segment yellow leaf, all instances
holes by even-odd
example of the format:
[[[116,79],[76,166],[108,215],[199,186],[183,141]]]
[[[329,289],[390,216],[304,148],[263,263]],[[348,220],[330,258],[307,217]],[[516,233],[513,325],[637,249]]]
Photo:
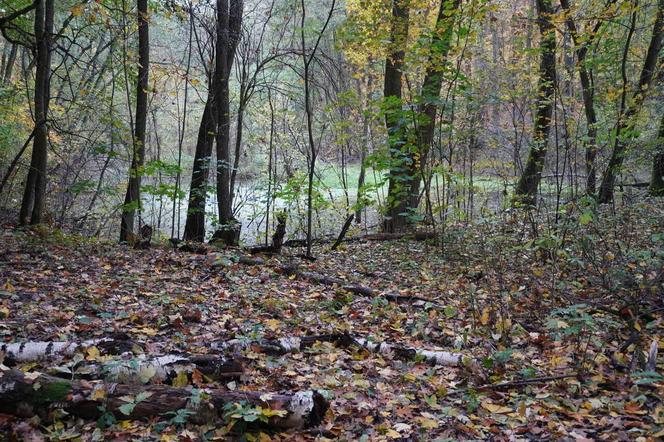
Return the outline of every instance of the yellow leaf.
[[[78,17],[82,15],[83,15],[85,4],[80,4],[75,6],[71,9],[71,13],[74,17]]]
[[[91,399],[94,401],[100,400],[105,398],[106,396],[106,392],[103,387],[104,386],[98,385],[96,385],[91,395]]]
[[[187,374],[185,371],[179,371],[175,379],[173,379],[172,385],[175,387],[185,387],[187,386],[189,382]]]
[[[0,308],[0,317],[7,318],[8,318],[10,313],[9,309],[5,306],[4,306]]]
[[[500,414],[513,412],[513,408],[503,406],[496,404],[486,402],[482,402],[484,403],[481,403],[482,409],[483,408],[492,413],[500,413]]]
[[[485,308],[482,313],[481,317],[480,318],[480,323],[483,325],[487,325],[489,321],[490,311],[488,308]]]
[[[419,417],[415,420],[423,427],[421,428],[430,429],[435,429],[439,427],[439,424],[437,420],[429,418],[421,417]]]
[[[400,438],[402,437],[400,433],[392,429],[388,429],[386,432],[386,435],[391,438],[395,439]]]
[[[86,349],[86,355],[85,359],[89,361],[93,361],[97,360],[100,356],[100,351],[95,346],[91,346]]]
[[[277,331],[280,327],[281,326],[281,322],[279,320],[275,319],[269,319],[265,321],[269,329],[273,331]]]

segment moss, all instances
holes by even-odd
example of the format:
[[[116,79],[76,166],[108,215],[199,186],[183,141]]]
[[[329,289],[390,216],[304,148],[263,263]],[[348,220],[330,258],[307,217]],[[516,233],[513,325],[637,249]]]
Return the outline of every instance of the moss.
[[[66,381],[55,381],[42,386],[41,388],[35,391],[35,398],[40,402],[46,403],[67,401],[69,395],[72,389],[71,384]]]

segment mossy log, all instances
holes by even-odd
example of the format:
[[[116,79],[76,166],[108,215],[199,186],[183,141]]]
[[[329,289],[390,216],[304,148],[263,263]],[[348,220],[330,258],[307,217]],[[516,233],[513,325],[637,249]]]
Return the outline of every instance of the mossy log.
[[[227,391],[219,389],[196,390],[159,385],[140,386],[102,382],[72,381],[37,373],[24,373],[18,370],[0,371],[0,412],[26,418],[36,415],[46,416],[51,409],[59,408],[73,415],[88,419],[98,418],[105,413],[112,413],[117,419],[148,419],[185,409],[191,413],[189,419],[192,423],[208,423],[223,420],[227,405],[245,403],[269,412],[263,413],[266,421],[257,424],[269,429],[298,429],[316,426],[322,421],[329,406],[328,401],[316,391],[305,391],[286,394],[278,394],[253,391]]]

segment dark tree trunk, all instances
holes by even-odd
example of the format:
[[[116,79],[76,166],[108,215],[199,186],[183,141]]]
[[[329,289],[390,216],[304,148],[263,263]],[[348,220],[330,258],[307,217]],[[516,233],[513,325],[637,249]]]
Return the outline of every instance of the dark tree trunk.
[[[137,0],[137,14],[139,41],[139,60],[137,90],[137,96],[135,116],[134,141],[131,164],[129,172],[128,183],[123,209],[121,222],[120,241],[127,242],[133,234],[136,209],[140,210],[140,201],[141,169],[144,163],[148,101],[149,57],[150,53],[148,7],[148,0]]]
[[[215,235],[229,245],[236,245],[239,241],[239,226],[233,218],[230,183],[231,179],[230,146],[230,105],[229,88],[230,70],[233,64],[242,16],[243,6],[242,0],[231,0],[229,9],[229,0],[217,0],[217,27],[215,56],[214,91],[216,122],[217,186],[217,195],[220,229]]]
[[[3,83],[7,84],[10,82],[17,55],[18,49],[18,44],[11,44],[10,50],[4,65],[4,69],[2,73],[3,75]]]
[[[594,92],[591,79],[591,73],[586,66],[586,59],[589,48],[593,43],[603,21],[599,20],[590,34],[581,44],[579,40],[578,30],[575,23],[570,14],[571,10],[569,0],[560,0],[561,5],[567,14],[566,21],[566,25],[570,33],[575,46],[575,51],[582,92],[587,128],[587,139],[585,142],[585,163],[587,176],[586,183],[586,195],[594,195],[596,191],[596,167],[595,163],[597,151],[597,120],[596,111],[594,105]],[[611,0],[610,3],[614,3],[616,0]]]
[[[629,139],[633,137],[634,121],[640,110],[650,87],[657,67],[658,59],[664,36],[664,0],[658,0],[657,12],[651,39],[639,80],[637,89],[634,93],[633,98],[623,115],[620,115],[616,130],[616,142],[606,170],[603,175],[598,197],[599,203],[608,203],[613,201],[615,178],[622,166]]]
[[[30,167],[26,181],[19,218],[19,224],[24,225],[29,222],[34,225],[42,222],[46,184],[46,173],[48,157],[48,116],[50,97],[50,72],[54,9],[54,0],[39,0],[36,5],[34,27],[37,49],[34,102],[35,110],[35,124],[33,148]]]
[[[433,143],[438,106],[437,102],[439,98],[444,76],[444,66],[451,44],[454,18],[461,0],[441,0],[434,30],[430,44],[431,49],[421,90],[421,102],[417,108],[416,121],[417,121],[415,146],[409,139],[411,133],[405,128],[400,128],[396,143],[391,143],[392,160],[400,172],[391,171],[388,195],[389,213],[384,228],[388,232],[395,232],[403,230],[409,225],[409,212],[416,210],[418,205],[422,168],[426,165],[431,144]],[[386,64],[386,87],[388,69]]]
[[[207,102],[202,116],[199,128],[192,173],[190,188],[190,193],[184,235],[185,240],[192,241],[203,242],[205,238],[205,216],[207,196],[207,189],[210,165],[210,158],[212,154],[212,150],[216,125],[214,117],[215,113],[213,108],[214,102],[213,86],[211,84]]]
[[[432,52],[429,58],[421,93],[422,102],[418,107],[417,121],[419,125],[418,130],[418,148],[419,160],[412,162],[410,199],[408,207],[417,208],[419,195],[420,181],[424,167],[427,163],[429,152],[434,140],[435,127],[438,107],[437,103],[439,99],[445,72],[444,67],[451,45],[451,40],[453,33],[453,25],[455,16],[460,4],[460,0],[442,0],[440,6],[431,43]]]
[[[403,230],[407,224],[407,217],[403,215],[406,208],[406,200],[405,195],[407,189],[402,176],[396,169],[401,169],[405,160],[404,153],[409,148],[400,142],[405,138],[404,133],[406,129],[401,122],[402,112],[402,72],[405,54],[405,49],[409,26],[409,9],[408,2],[404,0],[393,0],[392,7],[391,40],[388,54],[386,58],[384,80],[385,120],[388,136],[388,142],[391,161],[388,190],[387,213],[383,228],[388,232]]]
[[[515,195],[515,200],[526,205],[534,205],[536,202],[539,185],[546,155],[554,102],[554,95],[556,76],[556,38],[555,29],[551,20],[553,12],[551,0],[537,0],[538,23],[541,35],[541,51],[539,89],[533,144],[530,150],[528,159],[522,175],[516,186]]]
[[[649,190],[651,195],[660,197],[664,196],[664,115],[663,115],[660,123],[660,127],[657,142],[656,140],[655,152],[653,160],[652,176]]]

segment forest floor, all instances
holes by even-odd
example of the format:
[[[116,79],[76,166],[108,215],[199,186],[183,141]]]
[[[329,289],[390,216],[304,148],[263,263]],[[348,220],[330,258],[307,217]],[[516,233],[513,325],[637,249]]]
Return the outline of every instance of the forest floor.
[[[651,354],[656,347],[664,348],[662,266],[664,208],[647,202],[615,214],[582,212],[560,223],[555,234],[508,214],[501,220],[450,230],[444,251],[439,245],[406,240],[349,242],[333,252],[319,245],[315,263],[299,259],[291,249],[256,266],[237,263],[242,250],[211,250],[203,256],[160,247],[141,251],[114,244],[93,242],[40,229],[19,231],[7,228],[0,231],[0,334],[5,342],[48,341],[82,341],[122,332],[149,354],[214,353],[209,343],[243,339],[254,342],[275,338],[342,333],[423,350],[448,350],[464,354],[463,364],[456,367],[405,359],[392,352],[370,352],[360,346],[320,342],[305,350],[274,356],[253,345],[241,350],[246,373],[237,381],[225,382],[178,378],[177,383],[239,391],[282,392],[318,389],[331,403],[322,423],[314,428],[281,432],[257,430],[242,436],[232,433],[246,424],[243,413],[228,414],[226,422],[200,425],[160,416],[147,420],[86,420],[62,413],[28,419],[0,413],[0,434],[11,440],[123,440],[361,440],[655,440],[664,436],[664,363]],[[275,271],[281,265],[296,262],[300,268],[372,287],[381,292],[416,296],[432,300],[393,303],[384,298],[353,295],[336,286],[320,285]],[[24,372],[48,372],[72,358],[19,363]],[[82,355],[88,361],[103,363],[108,357],[88,348]],[[529,241],[533,228],[539,231],[537,240]]]

